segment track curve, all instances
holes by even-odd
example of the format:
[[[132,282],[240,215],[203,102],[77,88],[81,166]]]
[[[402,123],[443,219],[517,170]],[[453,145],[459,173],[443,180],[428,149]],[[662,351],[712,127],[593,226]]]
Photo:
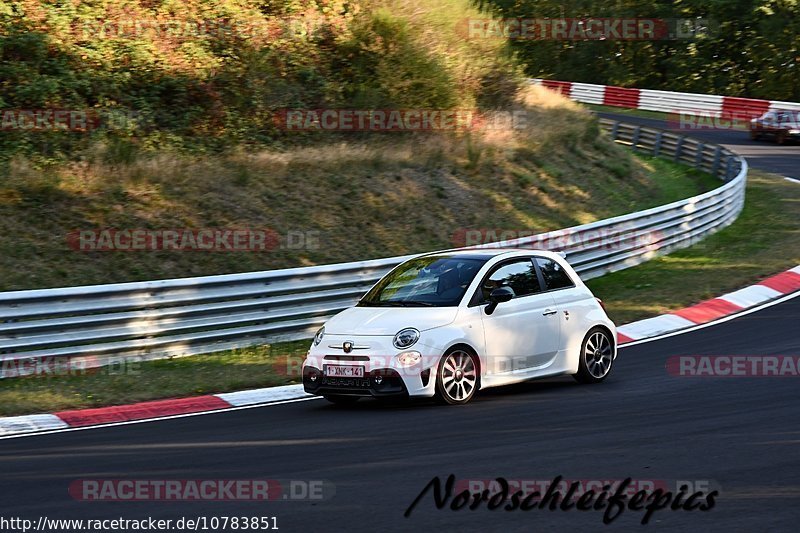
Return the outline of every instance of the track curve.
[[[800,144],[793,144],[779,145],[768,140],[757,141],[750,139],[747,131],[729,130],[700,130],[684,130],[687,135],[712,143],[719,144],[745,157],[752,168],[758,169],[788,177],[800,179]],[[662,129],[671,129],[667,120],[640,117],[629,114],[602,112],[597,112],[599,117],[622,121]],[[673,126],[672,131],[678,131]]]
[[[546,480],[560,474],[571,479],[711,479],[720,484],[722,492],[712,512],[656,512],[650,524],[673,530],[699,529],[735,531],[795,530],[800,493],[800,459],[796,452],[800,431],[797,405],[799,377],[727,379],[670,377],[664,365],[672,355],[800,355],[800,298],[793,299],[711,327],[622,349],[613,376],[601,386],[581,386],[566,377],[483,392],[465,408],[443,407],[427,403],[389,407],[368,401],[344,410],[317,400],[141,424],[0,441],[0,489],[4,495],[0,516],[84,518],[276,515],[283,531],[344,531],[456,529],[464,531],[569,529],[606,530],[600,512],[526,512],[436,510],[430,495],[405,519],[402,513],[432,477],[454,474],[459,478],[524,478]],[[336,496],[322,502],[96,502],[76,502],[66,492],[71,481],[87,478],[192,479],[235,479],[248,478],[326,480],[335,485]],[[642,514],[628,511],[610,527],[637,527]]]

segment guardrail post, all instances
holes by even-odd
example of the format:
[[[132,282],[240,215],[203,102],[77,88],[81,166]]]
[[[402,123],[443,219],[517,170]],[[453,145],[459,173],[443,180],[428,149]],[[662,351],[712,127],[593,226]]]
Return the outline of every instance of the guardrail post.
[[[722,149],[721,146],[717,145],[714,152],[714,157],[712,167],[712,174],[716,177],[718,176]]]
[[[677,141],[676,146],[674,158],[675,163],[676,162],[680,161],[681,153],[682,155],[683,146],[686,137],[684,136],[680,136]]]
[[[706,145],[702,142],[697,145],[695,157],[695,162],[694,164],[695,168],[700,169],[702,168],[703,155],[703,151]]]
[[[612,126],[611,133],[612,142],[616,140],[618,136],[618,129],[620,122],[615,120]]]
[[[660,154],[663,138],[663,132],[659,131],[656,136],[653,151],[653,156],[657,156]]]
[[[634,151],[638,151],[638,143],[640,138],[641,130],[641,126],[637,126],[634,131],[632,138],[632,147]]]
[[[729,156],[727,160],[724,181],[727,181],[726,182],[730,180],[733,169],[734,158],[733,156]]]

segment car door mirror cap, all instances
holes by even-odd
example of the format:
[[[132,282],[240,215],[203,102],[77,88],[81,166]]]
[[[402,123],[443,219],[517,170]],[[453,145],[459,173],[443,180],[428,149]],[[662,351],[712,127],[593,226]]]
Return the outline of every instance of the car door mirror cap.
[[[489,301],[495,303],[503,303],[508,301],[512,299],[515,295],[514,291],[509,287],[499,287],[492,290],[489,296]]]
[[[511,300],[514,296],[513,290],[509,287],[500,287],[493,290],[492,291],[489,296],[489,304],[486,306],[485,311],[487,315],[491,315],[494,311],[499,303],[503,303]]]

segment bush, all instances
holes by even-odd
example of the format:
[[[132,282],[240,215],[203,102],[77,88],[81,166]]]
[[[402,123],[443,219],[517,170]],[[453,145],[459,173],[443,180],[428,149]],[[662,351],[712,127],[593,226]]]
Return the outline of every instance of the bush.
[[[312,135],[281,132],[271,120],[280,108],[413,108],[496,107],[511,102],[520,77],[505,51],[504,43],[463,41],[455,30],[458,20],[475,13],[467,0],[317,0],[254,3],[241,0],[222,0],[212,3],[163,3],[146,0],[126,0],[85,3],[54,3],[44,0],[18,0],[0,8],[0,105],[5,109],[40,109],[59,108],[89,110],[105,118],[100,128],[91,132],[12,132],[0,141],[0,160],[19,152],[51,158],[72,158],[99,139],[117,152],[113,159],[124,164],[132,147],[142,150],[169,146],[188,151],[219,151],[243,144],[281,145],[309,141]]]

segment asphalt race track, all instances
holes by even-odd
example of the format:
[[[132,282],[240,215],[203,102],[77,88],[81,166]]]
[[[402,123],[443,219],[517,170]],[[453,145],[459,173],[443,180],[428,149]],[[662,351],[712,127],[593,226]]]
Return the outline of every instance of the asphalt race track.
[[[737,531],[796,530],[800,509],[800,417],[798,407],[800,377],[722,378],[675,377],[668,374],[664,363],[672,355],[800,355],[800,297],[708,328],[622,349],[611,378],[599,386],[582,386],[565,377],[483,392],[467,407],[447,407],[425,402],[390,407],[366,400],[350,408],[335,407],[320,399],[200,416],[0,441],[0,515],[32,518],[177,518],[181,516],[276,516],[281,531],[384,531],[407,530],[512,531],[646,529]],[[452,474],[463,480],[496,478],[548,480],[558,475],[575,480],[634,478],[638,480],[710,480],[721,489],[715,506],[710,512],[658,510],[647,526],[639,526],[643,513],[627,510],[609,526],[602,524],[603,511],[507,511],[437,509],[429,492],[406,519],[403,513],[432,477]],[[334,497],[320,501],[218,502],[79,502],[67,495],[71,481],[88,478],[117,479],[239,479],[324,480],[335,487]]]
[[[771,140],[761,140],[757,141],[750,139],[748,132],[737,130],[699,130],[686,130],[682,132],[695,138],[722,145],[745,157],[751,167],[793,178],[800,179],[800,166],[797,159],[800,154],[800,144],[788,143],[781,147]],[[596,114],[604,118],[620,120],[629,123],[664,129],[671,129],[667,121],[650,118],[639,117],[627,114],[620,114],[601,112]],[[673,125],[672,130],[678,132]]]

